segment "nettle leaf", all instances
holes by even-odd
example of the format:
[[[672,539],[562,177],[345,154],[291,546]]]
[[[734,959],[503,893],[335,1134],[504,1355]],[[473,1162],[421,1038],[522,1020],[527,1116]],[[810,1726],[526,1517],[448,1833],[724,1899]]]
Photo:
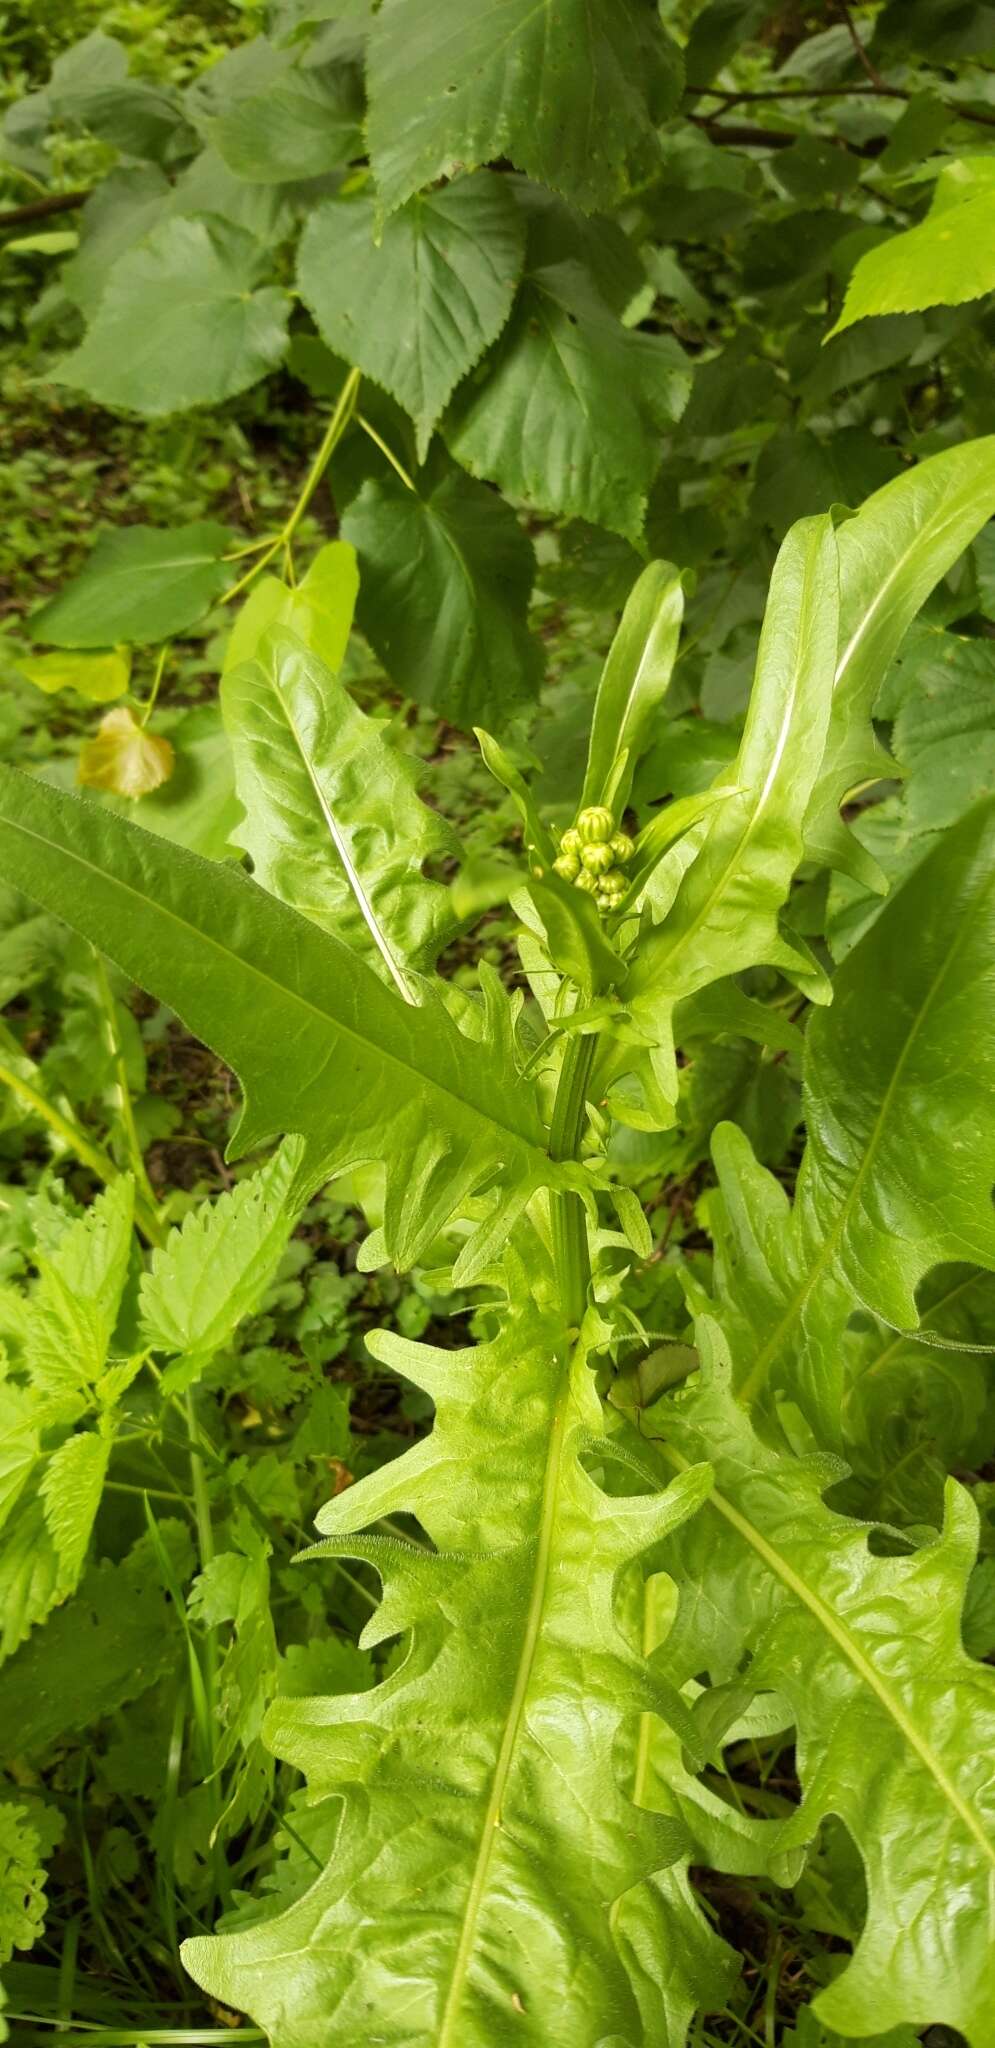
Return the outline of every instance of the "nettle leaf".
[[[312,212],[302,235],[298,258],[298,287],[329,347],[385,388],[414,419],[420,460],[453,389],[497,337],[507,321],[524,262],[527,224],[505,180],[486,170],[415,197],[384,223],[380,242],[375,241],[376,218],[373,201],[362,197],[333,202]]]
[[[127,705],[106,713],[101,721],[98,735],[85,743],[80,752],[76,777],[80,785],[135,800],[156,790],[169,780],[174,766],[174,749],[166,738],[149,733]]]
[[[40,1278],[30,1305],[30,1320],[25,1343],[25,1357],[32,1382],[42,1393],[79,1395],[98,1381],[106,1363],[128,1270],[134,1210],[134,1185],[130,1175],[122,1175],[92,1203],[83,1216],[68,1224],[52,1251],[38,1256]]]
[[[839,868],[880,892],[882,873],[838,817],[843,797],[864,782],[893,774],[893,766],[875,736],[870,719],[877,694],[904,635],[923,602],[995,511],[995,435],[938,453],[875,492],[837,531],[840,567],[840,637],[831,715],[824,755],[805,821],[806,853],[821,864]]]
[[[543,510],[583,518],[635,540],[640,538],[649,490],[660,463],[661,434],[679,417],[690,390],[691,368],[674,339],[624,328],[579,263],[570,260],[533,270],[522,287],[513,315],[484,370],[457,393],[445,422],[445,439],[456,459],[475,475],[495,479],[509,496],[523,497]]]
[[[340,529],[357,551],[360,567],[359,622],[398,689],[467,730],[486,717],[491,724],[503,724],[538,692],[543,666],[541,651],[525,622],[535,567],[532,546],[509,505],[493,492],[451,468],[435,484],[428,479],[414,492],[395,479],[366,482],[344,512]]]
[[[176,1670],[180,1629],[174,1609],[149,1561],[147,1539],[142,1539],[119,1565],[105,1560],[89,1569],[74,1597],[49,1618],[45,1627],[17,1652],[0,1674],[0,1741],[5,1757],[34,1756],[67,1733],[84,1729],[137,1697]],[[158,1526],[162,1540],[186,1542],[184,1526],[166,1521]]]
[[[229,573],[222,559],[233,538],[226,527],[205,521],[165,531],[137,525],[100,535],[83,569],[30,619],[32,636],[46,644],[67,648],[99,648],[121,642],[146,645],[172,637],[200,619],[225,588]]]
[[[333,541],[321,547],[300,583],[291,588],[274,576],[265,575],[255,584],[239,610],[225,654],[223,676],[239,664],[256,657],[262,637],[275,626],[287,626],[334,675],[342,664],[348,643],[359,584],[354,548],[344,541]]]
[[[616,1777],[616,1735],[639,1710],[673,1719],[687,1736],[691,1718],[655,1668],[630,1649],[615,1614],[615,1587],[625,1568],[698,1505],[708,1486],[707,1466],[657,1495],[609,1498],[585,1469],[584,1455],[606,1448],[602,1410],[583,1357],[569,1358],[555,1327],[523,1307],[493,1342],[465,1351],[437,1351],[381,1332],[371,1343],[377,1358],[414,1381],[436,1404],[434,1432],[406,1455],[330,1501],[317,1521],[327,1540],[309,1554],[363,1558],[383,1579],[384,1601],[362,1636],[365,1647],[403,1631],[408,1654],[383,1685],[339,1698],[276,1701],[266,1720],[266,1741],[307,1776],[311,1801],[344,1794],[344,1813],[329,1865],[290,1908],[229,1935],[185,1943],[184,1963],[209,1994],[254,2016],[277,2048],[320,2048],[367,2033],[372,2010],[387,2037],[489,2048],[521,2012],[536,2038],[596,2039],[669,2037],[667,1984],[644,1980],[615,1942],[607,1906],[631,1885],[675,1859],[688,1842],[680,1820],[637,1810]],[[395,1511],[418,1516],[435,1549],[357,1532]],[[657,1914],[657,1943],[667,1955],[668,1917]]]
[[[804,975],[806,963],[780,935],[777,918],[802,855],[802,822],[820,762],[829,718],[837,640],[838,595],[836,538],[829,517],[800,521],[783,542],[773,573],[745,730],[736,765],[719,778],[731,791],[658,865],[652,883],[652,907],[659,920],[643,932],[622,992],[625,1004],[655,1042],[654,1069],[666,1100],[676,1100],[677,1079],[671,1025],[674,1004],[710,983],[762,960]]]
[[[433,0],[386,0],[373,25],[368,46],[369,138],[371,158],[384,210],[389,212],[436,179],[506,157],[540,183],[563,192],[585,211],[610,207],[660,167],[660,146],[656,124],[674,109],[682,84],[680,57],[653,8],[639,0],[505,0],[480,0],[473,8]]]
[[[519,1078],[513,1058],[509,1002],[495,982],[475,1041],[463,1036],[428,983],[418,1008],[404,1003],[350,949],[280,903],[242,873],[169,846],[138,828],[6,768],[0,775],[0,840],[7,879],[83,932],[136,981],[167,1004],[238,1073],[249,1099],[238,1130],[238,1149],[248,1152],[282,1132],[300,1132],[308,1141],[302,1176],[310,1188],[351,1163],[383,1160],[387,1167],[385,1230],[389,1254],[401,1268],[409,1265],[471,1194],[489,1184],[490,1206],[457,1261],[458,1285],[490,1262],[534,1192],[543,1187],[590,1186],[582,1169],[549,1159],[532,1089]]]
[[[995,1004],[995,802],[978,806],[936,846],[836,972],[833,1005],[807,1027],[804,1103],[809,1140],[792,1210],[779,1183],[757,1167],[741,1134],[726,1126],[713,1145],[723,1198],[717,1237],[716,1279],[722,1315],[743,1395],[758,1395],[769,1379],[790,1387],[824,1442],[839,1444],[845,1360],[840,1340],[853,1309],[868,1309],[898,1330],[918,1326],[917,1285],[934,1264],[961,1260],[995,1270],[995,1218],[990,1195],[995,1172]]]
[[[52,696],[70,687],[90,703],[106,703],[120,696],[128,689],[130,674],[130,656],[124,649],[103,653],[55,653],[36,656],[20,656],[17,661],[18,671],[45,693]]]
[[[215,1353],[228,1343],[239,1323],[256,1309],[273,1277],[300,1208],[295,1189],[304,1151],[303,1140],[287,1138],[268,1163],[215,1201],[191,1210],[162,1246],[153,1251],[150,1269],[141,1276],[140,1301],[143,1336],[152,1347],[170,1354],[184,1354],[182,1365],[169,1373],[170,1386],[189,1385]]]
[[[271,184],[319,177],[345,165],[362,151],[362,99],[355,74],[344,68],[317,72],[295,68],[268,80],[264,91],[239,97],[221,115],[203,124],[206,138],[236,176],[253,184]]]
[[[81,345],[52,370],[54,381],[79,389],[102,404],[154,417],[224,400],[246,389],[275,367],[286,351],[290,298],[274,285],[258,286],[265,253],[251,235],[224,221],[175,217],[161,222],[116,264]]]
[[[46,1521],[41,1499],[34,1494],[30,1499],[21,1502],[6,1525],[3,1544],[0,1548],[0,1662],[10,1657],[20,1646],[33,1628],[47,1617],[60,1598],[60,1567],[58,1554]]]
[[[974,2048],[983,2048],[990,2022],[990,1902],[995,1866],[995,1673],[966,1656],[961,1639],[961,1610],[977,1547],[977,1513],[966,1490],[948,1480],[943,1532],[911,1556],[874,1556],[867,1526],[829,1511],[820,1495],[838,1472],[829,1459],[786,1457],[757,1437],[731,1388],[721,1329],[706,1315],[697,1324],[702,1370],[684,1396],[662,1400],[643,1419],[643,1431],[664,1440],[664,1470],[696,1465],[706,1443],[716,1474],[715,1490],[699,1519],[668,1544],[664,1563],[680,1586],[681,1602],[671,1641],[675,1665],[723,1681],[739,1674],[750,1648],[749,1685],[785,1696],[794,1720],[802,1803],[778,1837],[782,1856],[810,1846],[828,1815],[842,1820],[862,1857],[868,1892],[866,1923],[849,1964],[815,2000],[816,2013],[848,2036],[860,2029],[942,2021],[963,2031]]]
[[[237,790],[245,816],[233,836],[251,857],[258,884],[350,946],[407,1000],[418,1000],[407,971],[427,971],[456,926],[447,889],[421,875],[425,859],[455,855],[458,843],[443,819],[416,796],[416,764],[384,738],[382,723],[363,714],[324,663],[283,628],[265,634],[256,660],[235,667],[223,678],[222,703],[235,757]]]
[[[75,1588],[81,1575],[103,1489],[111,1448],[111,1438],[88,1430],[70,1436],[50,1455],[39,1487],[47,1525],[59,1560],[58,1594],[61,1599]]]
[[[864,317],[917,311],[937,305],[959,305],[995,290],[995,179],[990,158],[978,157],[953,164],[940,173],[929,214],[917,225],[862,254],[849,280],[842,311],[831,333],[836,334]]]

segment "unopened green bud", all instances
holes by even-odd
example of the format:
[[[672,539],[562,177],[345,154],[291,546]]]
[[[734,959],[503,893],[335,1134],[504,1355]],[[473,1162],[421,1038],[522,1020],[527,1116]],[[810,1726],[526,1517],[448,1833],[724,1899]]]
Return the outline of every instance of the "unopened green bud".
[[[599,884],[593,875],[586,868],[581,868],[574,881],[573,886],[591,895],[596,895],[599,891]]]
[[[610,842],[611,850],[618,865],[625,866],[631,859],[635,851],[635,843],[627,833],[621,831],[614,834]]]
[[[581,844],[580,836],[576,829],[572,826],[561,835],[560,846],[562,853],[579,855]]]
[[[560,855],[553,863],[553,871],[566,883],[575,881],[580,871],[580,864],[576,853],[568,852]]]
[[[629,886],[627,877],[618,869],[611,869],[601,877],[600,888],[614,900],[620,900],[625,894]]]
[[[575,825],[582,844],[587,845],[600,843],[607,844],[610,840],[615,827],[615,820],[610,810],[603,806],[593,806],[581,812]]]
[[[602,843],[595,843],[582,846],[581,860],[585,868],[596,876],[605,874],[613,866],[613,856],[610,846]]]

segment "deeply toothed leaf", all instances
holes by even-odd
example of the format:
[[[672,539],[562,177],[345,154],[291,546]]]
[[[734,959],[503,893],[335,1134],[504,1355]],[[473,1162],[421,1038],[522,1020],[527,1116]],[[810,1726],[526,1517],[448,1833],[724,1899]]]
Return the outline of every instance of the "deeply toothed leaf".
[[[474,1350],[441,1352],[381,1334],[374,1353],[427,1391],[437,1406],[434,1433],[399,1460],[336,1497],[318,1517],[330,1553],[369,1560],[382,1576],[385,1597],[363,1640],[410,1632],[404,1659],[377,1689],[345,1697],[278,1701],[267,1720],[271,1744],[306,1773],[311,1800],[343,1795],[343,1819],[328,1867],[288,1909],[230,1935],[187,1943],[184,1960],[210,1994],[254,2015],[276,2048],[327,2048],[374,2037],[394,2048],[489,2048],[510,2037],[590,2048],[605,2040],[676,2039],[666,1970],[646,1983],[615,1936],[611,1902],[680,1854],[688,1839],[680,1819],[635,1808],[615,1774],[618,1732],[640,1709],[673,1720],[687,1738],[691,1718],[664,1678],[627,1646],[614,1610],[620,1573],[697,1506],[708,1488],[707,1466],[658,1494],[608,1497],[581,1462],[597,1452],[604,1425],[588,1367],[559,1343],[556,1327],[532,1311],[517,1315],[497,1339]],[[396,1511],[417,1515],[436,1549],[353,1533]],[[652,1893],[657,1944],[666,1957],[671,1922],[665,1893]],[[674,1940],[687,1943],[686,1914]]]
[[[960,1638],[961,1608],[977,1545],[977,1513],[966,1490],[948,1480],[943,1533],[910,1556],[877,1556],[869,1548],[869,1528],[827,1509],[820,1495],[835,1474],[832,1459],[801,1459],[764,1446],[730,1390],[727,1353],[717,1324],[702,1317],[698,1332],[704,1372],[683,1397],[660,1402],[644,1420],[644,1431],[665,1441],[664,1464],[680,1470],[706,1453],[715,1465],[716,1487],[700,1518],[668,1545],[666,1568],[678,1577],[684,1593],[671,1641],[681,1667],[723,1680],[739,1672],[744,1651],[752,1649],[748,1681],[760,1691],[777,1689],[794,1716],[802,1804],[779,1835],[787,1871],[791,1852],[810,1844],[827,1816],[841,1818],[863,1858],[868,1894],[867,1922],[850,1964],[814,2002],[818,2015],[845,2034],[942,2021],[964,2032],[972,2048],[986,2048],[991,2018],[991,1906],[995,1875],[995,1673],[966,1655]]]
[[[770,1378],[791,1388],[825,1442],[838,1443],[843,1385],[842,1333],[854,1309],[870,1309],[899,1330],[917,1325],[916,1286],[933,1265],[957,1259],[995,1269],[995,1219],[991,1201],[995,1150],[995,801],[978,807],[942,841],[885,909],[836,974],[833,1005],[810,1022],[807,1036],[805,1105],[809,1138],[792,1211],[780,1184],[756,1164],[741,1132],[721,1127],[713,1146],[724,1200],[716,1272],[721,1312],[731,1339],[738,1382],[753,1397]]]

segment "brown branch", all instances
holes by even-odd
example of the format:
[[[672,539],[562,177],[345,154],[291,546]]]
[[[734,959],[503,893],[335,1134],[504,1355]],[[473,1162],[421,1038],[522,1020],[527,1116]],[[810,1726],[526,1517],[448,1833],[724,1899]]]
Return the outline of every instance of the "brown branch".
[[[79,208],[90,195],[86,189],[57,194],[51,194],[0,213],[0,228],[15,227]]]
[[[867,53],[859,36],[846,0],[837,1],[858,61],[876,90],[880,92],[888,92],[888,87]]]
[[[758,126],[728,123],[717,116],[699,116],[690,113],[687,118],[705,131],[712,143],[748,147],[788,148],[801,139],[798,130],[773,130]],[[869,159],[879,156],[886,145],[882,137],[860,144],[838,136],[837,140],[850,154]]]
[[[834,87],[807,87],[773,88],[757,90],[731,90],[700,86],[689,83],[686,87],[687,94],[710,96],[732,102],[759,102],[784,99],[809,99],[832,98],[856,95],[887,96],[907,100],[912,96],[907,90],[889,85],[851,84]]]

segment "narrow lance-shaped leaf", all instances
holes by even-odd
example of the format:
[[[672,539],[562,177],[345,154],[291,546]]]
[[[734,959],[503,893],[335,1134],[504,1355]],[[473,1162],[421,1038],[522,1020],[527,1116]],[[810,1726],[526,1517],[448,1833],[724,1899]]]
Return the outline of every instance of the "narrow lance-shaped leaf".
[[[653,878],[651,901],[659,922],[642,931],[622,998],[656,1045],[655,1072],[666,1099],[675,1100],[677,1081],[671,1022],[674,1004],[709,983],[762,960],[804,974],[806,964],[778,933],[778,916],[802,853],[801,823],[821,757],[829,717],[838,617],[836,537],[829,516],[799,522],[786,537],[775,564],[761,637],[750,709],[736,767],[723,779],[736,787],[660,864]]]
[[[464,1249],[456,1271],[467,1278],[491,1259],[529,1199],[540,1187],[588,1186],[579,1168],[550,1161],[532,1092],[515,1071],[509,1005],[499,988],[492,989],[479,1041],[464,1038],[428,985],[421,1006],[406,1005],[347,947],[280,903],[239,872],[181,850],[5,767],[0,774],[0,853],[6,878],[87,935],[140,984],[176,1010],[191,1031],[218,1052],[239,1076],[248,1098],[237,1136],[244,1152],[284,1132],[300,1132],[308,1145],[302,1175],[309,1186],[359,1160],[383,1160],[387,1169],[385,1228],[389,1253],[402,1268],[411,1262],[472,1192],[490,1184],[490,1211]]]
[[[831,716],[824,753],[805,819],[805,853],[822,864],[839,868],[880,892],[884,879],[878,866],[841,821],[838,807],[848,792],[864,782],[893,774],[893,766],[876,739],[871,722],[875,698],[904,634],[927,597],[995,511],[995,435],[938,453],[875,492],[837,531],[840,565],[840,636]]]
[[[350,946],[408,1001],[418,1000],[414,972],[430,968],[455,925],[447,890],[421,875],[424,860],[455,855],[457,840],[442,818],[416,796],[414,763],[384,738],[381,725],[361,712],[325,664],[284,627],[264,634],[256,659],[236,666],[222,680],[222,706],[235,757],[236,788],[245,814],[233,837],[252,857],[255,879],[266,889]]]
[[[971,811],[900,890],[836,974],[833,1004],[807,1027],[805,1106],[809,1138],[792,1211],[780,1184],[755,1164],[746,1140],[732,1127],[719,1127],[713,1146],[723,1197],[722,1221],[717,1231],[716,1283],[740,1391],[756,1397],[770,1378],[800,1401],[823,1442],[839,1445],[843,1386],[842,1333],[854,1309],[868,1309],[898,1329],[917,1326],[916,1286],[933,1265],[956,1260],[995,1269],[995,1111],[995,801]]]
[[[594,708],[582,799],[583,806],[604,803],[616,761],[625,752],[628,756],[623,781],[613,788],[614,806],[619,816],[625,807],[637,762],[651,740],[650,723],[670,684],[678,646],[684,608],[683,576],[671,563],[651,562],[638,578],[628,598],[600,680]]]
[[[687,1739],[691,1717],[663,1678],[629,1648],[615,1614],[616,1585],[625,1568],[697,1506],[708,1486],[707,1466],[659,1494],[621,1499],[603,1494],[581,1460],[604,1439],[602,1412],[585,1359],[568,1355],[555,1324],[524,1308],[493,1342],[465,1351],[437,1351],[381,1333],[374,1354],[413,1380],[437,1405],[434,1432],[401,1459],[340,1495],[321,1512],[322,1553],[363,1558],[381,1574],[385,1597],[362,1642],[409,1636],[405,1659],[380,1687],[349,1696],[276,1702],[265,1725],[270,1744],[307,1775],[312,1801],[344,1794],[344,1816],[327,1866],[294,1905],[234,1934],[186,1943],[185,1964],[210,1994],[254,2016],[277,2048],[333,2048],[368,2036],[371,2011],[386,2040],[446,2048],[494,2048],[522,2018],[532,2038],[592,2044],[611,2037],[640,2040],[643,1998],[653,2039],[669,2038],[667,1986],[635,1985],[609,1919],[609,1902],[681,1852],[688,1839],[679,1819],[637,1811],[617,1780],[615,1754],[621,1724],[642,1709],[674,1719]],[[358,1531],[396,1511],[416,1515],[433,1541],[433,1551]],[[656,1914],[657,1941],[667,1954],[667,1910]]]
[[[796,1752],[803,1799],[778,1838],[784,1861],[813,1842],[824,1817],[841,1818],[863,1859],[868,1895],[866,1922],[852,1961],[814,2001],[818,2015],[845,2035],[941,2022],[964,2032],[972,2048],[988,2048],[991,2012],[991,1903],[995,1878],[995,1673],[966,1656],[961,1639],[961,1610],[977,1546],[977,1513],[967,1491],[948,1480],[943,1532],[910,1556],[875,1556],[867,1527],[828,1510],[820,1496],[840,1471],[834,1460],[786,1456],[760,1441],[731,1391],[727,1353],[718,1325],[703,1315],[697,1324],[703,1369],[682,1397],[662,1399],[643,1419],[643,1431],[665,1442],[664,1472],[698,1460],[706,1443],[717,1474],[714,1493],[696,1522],[668,1542],[664,1563],[680,1587],[681,1600],[671,1641],[675,1668],[739,1682],[748,1651],[750,1685],[785,1695],[796,1726]]]

